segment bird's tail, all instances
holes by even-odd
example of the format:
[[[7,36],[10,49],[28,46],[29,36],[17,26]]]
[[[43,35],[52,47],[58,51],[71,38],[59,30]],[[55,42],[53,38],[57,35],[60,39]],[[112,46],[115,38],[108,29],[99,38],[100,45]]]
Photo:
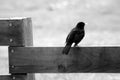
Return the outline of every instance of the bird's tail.
[[[67,55],[69,53],[71,46],[71,44],[66,44],[64,48],[63,49],[62,53]]]

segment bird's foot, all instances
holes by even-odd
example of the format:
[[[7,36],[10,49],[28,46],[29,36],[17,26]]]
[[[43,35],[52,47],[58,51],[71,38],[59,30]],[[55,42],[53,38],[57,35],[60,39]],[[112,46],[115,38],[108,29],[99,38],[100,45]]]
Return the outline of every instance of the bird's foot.
[[[74,45],[74,47],[80,47],[78,45]]]
[[[79,47],[77,44],[76,47]]]

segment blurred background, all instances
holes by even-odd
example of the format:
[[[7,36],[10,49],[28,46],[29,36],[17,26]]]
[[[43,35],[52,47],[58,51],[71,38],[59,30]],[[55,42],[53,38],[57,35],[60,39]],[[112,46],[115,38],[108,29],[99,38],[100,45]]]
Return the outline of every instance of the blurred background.
[[[85,38],[82,41],[79,45],[82,46],[119,46],[120,44],[120,36],[119,38],[120,30],[120,5],[120,0],[0,0],[0,18],[20,17],[30,17],[32,18],[34,46],[38,46],[42,47],[49,46],[64,46],[65,44],[65,40],[67,35],[73,27],[75,27],[78,22],[81,21],[85,22],[86,24],[85,28],[86,34]],[[73,74],[36,74],[36,79],[39,80],[89,80],[120,80],[120,74],[112,74],[114,73],[108,74],[94,74],[90,73],[86,74],[82,73],[77,73]],[[8,54],[7,47],[0,47],[0,75],[8,74]]]

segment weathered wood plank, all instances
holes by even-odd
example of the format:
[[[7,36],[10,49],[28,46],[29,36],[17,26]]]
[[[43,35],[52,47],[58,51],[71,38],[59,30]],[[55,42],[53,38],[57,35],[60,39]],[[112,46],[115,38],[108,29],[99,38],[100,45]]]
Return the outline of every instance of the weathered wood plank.
[[[33,46],[33,40],[32,29],[32,25],[31,18],[27,18],[23,17],[25,18],[3,18],[1,19],[0,17],[0,35],[1,33],[0,38],[0,45],[14,46],[19,47],[17,46],[22,47],[29,46]],[[26,75],[29,79],[30,80],[35,80],[35,78],[34,74],[26,74]],[[18,75],[17,72],[16,75]]]
[[[15,76],[11,75],[1,75],[0,78],[0,80],[29,80],[26,75],[13,75]]]
[[[68,73],[93,72],[103,72],[116,73],[120,72],[120,47],[82,47],[72,48],[69,55],[64,55],[61,53],[63,48],[61,47],[9,47],[9,52],[10,66],[10,73],[59,73],[63,72]],[[14,66],[11,66],[12,65]]]
[[[32,43],[32,34],[31,19],[29,18],[23,18],[11,19],[7,18],[9,19],[0,19],[0,45],[16,46],[21,46],[28,45],[28,46],[32,44],[31,41]]]

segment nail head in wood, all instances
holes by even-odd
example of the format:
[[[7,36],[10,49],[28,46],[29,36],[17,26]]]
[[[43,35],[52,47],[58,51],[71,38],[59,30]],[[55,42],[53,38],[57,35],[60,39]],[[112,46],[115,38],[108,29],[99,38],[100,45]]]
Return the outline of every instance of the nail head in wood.
[[[13,42],[13,39],[11,37],[9,41],[12,42]]]
[[[14,53],[14,51],[15,50],[11,49],[11,53]]]
[[[9,23],[10,28],[12,25],[12,23]]]
[[[16,67],[12,65],[11,68],[15,68]]]
[[[15,80],[16,78],[17,77],[13,76],[12,79]]]

